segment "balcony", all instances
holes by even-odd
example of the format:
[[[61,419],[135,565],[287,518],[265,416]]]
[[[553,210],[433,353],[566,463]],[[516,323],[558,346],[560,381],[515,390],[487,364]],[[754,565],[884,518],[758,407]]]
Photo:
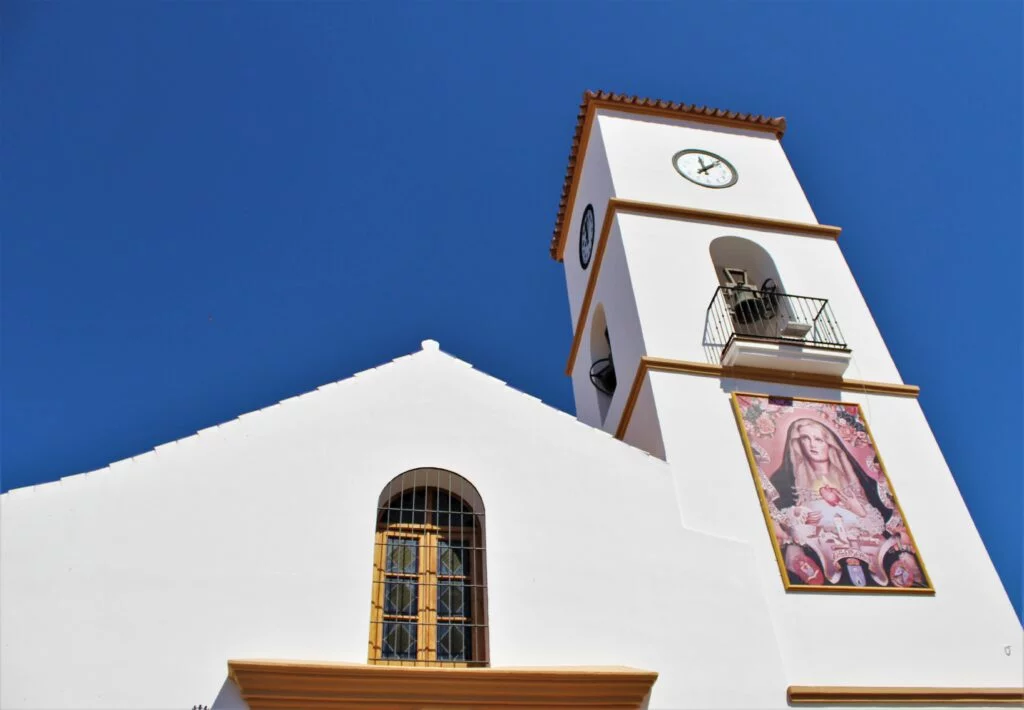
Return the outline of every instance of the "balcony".
[[[827,299],[798,296],[771,290],[757,290],[745,287],[718,287],[707,309],[704,342],[710,354],[726,366],[741,366],[841,376],[849,365],[850,353]]]

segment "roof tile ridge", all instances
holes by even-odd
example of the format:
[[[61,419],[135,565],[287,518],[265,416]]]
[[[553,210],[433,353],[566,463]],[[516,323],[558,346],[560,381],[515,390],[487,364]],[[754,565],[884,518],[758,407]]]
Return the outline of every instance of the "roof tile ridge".
[[[736,122],[772,128],[780,139],[788,127],[785,118],[713,108],[705,105],[698,105],[599,90],[588,89],[583,91],[572,139],[553,231],[549,246],[550,256],[557,260],[560,249],[560,239],[566,218],[571,190],[577,168],[582,136],[590,102],[595,101],[611,104],[608,108],[614,111],[614,104],[654,108],[678,114],[678,119],[685,121],[688,115],[723,119]]]

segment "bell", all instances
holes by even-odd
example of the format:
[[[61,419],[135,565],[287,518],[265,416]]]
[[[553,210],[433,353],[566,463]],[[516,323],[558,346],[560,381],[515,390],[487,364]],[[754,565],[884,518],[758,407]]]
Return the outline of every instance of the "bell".
[[[610,396],[614,394],[617,383],[615,371],[611,357],[596,360],[591,367],[589,375],[592,383],[598,390]]]
[[[766,315],[766,310],[761,299],[755,292],[744,289],[738,289],[733,292],[734,303],[733,308],[736,319],[739,323],[748,324],[761,321]]]

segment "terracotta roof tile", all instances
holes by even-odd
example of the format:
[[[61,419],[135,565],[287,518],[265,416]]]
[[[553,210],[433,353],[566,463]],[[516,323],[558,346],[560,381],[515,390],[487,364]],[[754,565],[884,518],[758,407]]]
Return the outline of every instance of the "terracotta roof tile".
[[[592,104],[599,108],[662,115],[706,122],[771,131],[781,138],[786,129],[785,118],[742,113],[709,107],[599,91],[584,91],[579,111],[550,248],[552,258],[559,260],[559,244],[576,170],[580,147],[588,113]]]

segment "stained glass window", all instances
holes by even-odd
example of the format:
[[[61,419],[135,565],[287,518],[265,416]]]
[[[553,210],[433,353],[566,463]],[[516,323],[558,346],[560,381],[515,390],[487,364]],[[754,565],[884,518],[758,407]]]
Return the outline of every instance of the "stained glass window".
[[[418,552],[418,538],[398,537],[388,536],[387,541],[387,573],[403,573],[416,574],[418,570],[417,562]]]
[[[439,557],[438,568],[439,575],[463,575],[468,574],[468,559],[465,548],[460,545],[453,545],[441,539],[438,545],[438,553]]]
[[[416,616],[418,612],[417,598],[418,594],[418,584],[414,581],[392,580],[388,579],[385,584],[385,614],[409,616]]]
[[[417,658],[417,624],[413,622],[402,622],[384,621],[383,657],[388,658],[413,660]]]
[[[465,585],[461,580],[457,581],[451,581],[441,580],[438,586],[438,613],[439,617],[465,616],[466,612],[465,598],[466,594]]]
[[[470,650],[471,634],[467,634],[467,626],[462,624],[454,624],[440,623],[438,627],[438,656],[439,660],[461,661],[471,657]]]
[[[417,469],[398,476],[382,493],[378,510],[377,547],[370,646],[370,662],[436,665],[486,665],[486,591],[482,577],[484,554],[482,504],[476,491],[463,477],[440,469]]]

